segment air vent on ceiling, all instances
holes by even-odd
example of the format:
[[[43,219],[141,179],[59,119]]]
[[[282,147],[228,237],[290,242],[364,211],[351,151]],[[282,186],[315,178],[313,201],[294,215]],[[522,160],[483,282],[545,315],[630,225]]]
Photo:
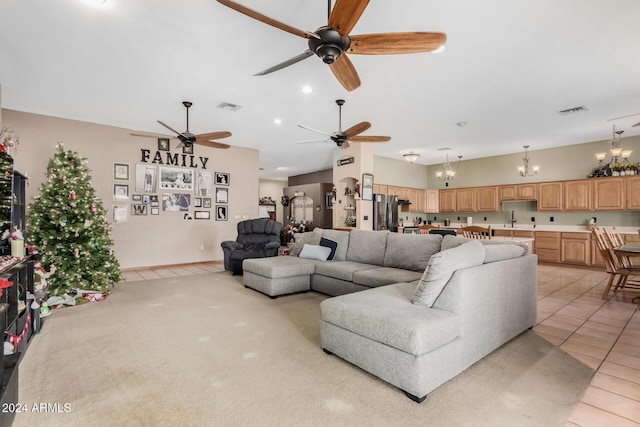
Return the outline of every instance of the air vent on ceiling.
[[[240,106],[235,104],[234,104],[226,102],[223,102],[216,107],[227,111],[232,111],[234,112],[243,107]]]
[[[562,116],[581,112],[588,111],[588,109],[583,105],[581,106],[575,107],[559,111],[557,112]]]
[[[437,151],[448,151],[452,149],[448,147],[444,147],[442,148],[438,148]]]

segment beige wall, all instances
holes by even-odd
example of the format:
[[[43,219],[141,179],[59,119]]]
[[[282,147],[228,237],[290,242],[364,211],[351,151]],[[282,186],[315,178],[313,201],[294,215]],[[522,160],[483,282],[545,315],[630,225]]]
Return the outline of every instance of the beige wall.
[[[163,212],[160,207],[160,215],[130,216],[131,200],[122,203],[113,201],[113,162],[128,163],[130,167],[130,193],[135,195],[135,165],[141,162],[141,149],[151,149],[151,160],[156,151],[158,142],[154,139],[129,136],[129,130],[125,129],[8,110],[3,110],[4,126],[12,126],[22,136],[15,157],[15,169],[28,174],[27,198],[30,203],[44,179],[47,165],[55,150],[56,142],[62,141],[66,150],[77,151],[80,155],[88,158],[88,165],[92,172],[92,183],[107,210],[108,220],[112,220],[112,205],[124,205],[129,209],[128,222],[113,224],[114,251],[123,268],[129,268],[217,260],[223,259],[220,243],[225,240],[236,240],[236,224],[239,220],[258,217],[258,182],[259,154],[257,150],[234,147],[225,150],[194,146],[194,155],[209,158],[205,168],[212,172],[225,172],[230,174],[228,221],[215,221],[215,196],[212,197],[211,220],[184,221],[182,212]],[[175,149],[176,142],[172,140],[172,153],[181,153],[181,149]],[[162,199],[162,190],[155,193]],[[233,136],[228,143],[234,144]]]
[[[530,165],[539,165],[541,169],[537,176],[523,178],[518,174],[517,167],[523,164],[524,150],[520,153],[465,161],[461,161],[455,179],[448,184],[450,188],[492,185],[577,179],[584,179],[598,164],[594,153],[608,151],[610,146],[607,140],[541,150],[529,151]],[[630,161],[640,161],[640,136],[622,138],[621,145],[626,149],[633,149]],[[435,178],[435,172],[442,169],[442,164],[427,166],[428,188],[445,188],[444,181]]]
[[[427,188],[427,167],[419,164],[412,164],[405,161],[375,156],[373,160],[374,169],[374,183],[397,186],[401,186],[415,188]]]

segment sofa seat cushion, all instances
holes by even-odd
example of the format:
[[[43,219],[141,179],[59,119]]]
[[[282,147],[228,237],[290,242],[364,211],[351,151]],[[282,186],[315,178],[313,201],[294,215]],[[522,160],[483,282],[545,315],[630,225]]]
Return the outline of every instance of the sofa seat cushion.
[[[390,233],[387,238],[386,248],[383,263],[384,267],[393,267],[408,270],[423,272],[426,268],[431,256],[441,251],[442,235],[430,235]],[[404,280],[405,282],[410,280]]]
[[[253,259],[246,259],[243,263],[243,270],[251,272],[258,275],[270,278],[279,278],[290,277],[300,275],[309,275],[313,274],[315,270],[315,266],[319,261],[297,257],[283,256]]]
[[[460,321],[457,315],[448,311],[418,306],[410,302],[415,289],[414,285],[407,283],[399,283],[327,299],[320,304],[321,318],[324,321],[386,345],[417,356],[421,355],[452,341],[459,335]]]
[[[364,285],[370,287],[375,287],[404,282],[410,282],[418,280],[422,277],[423,271],[414,271],[395,268],[381,267],[362,270],[360,270],[353,273],[353,283]]]
[[[328,261],[326,262],[321,262],[316,265],[315,273],[321,275],[346,281],[353,282],[353,274],[357,271],[376,268],[377,266],[355,262],[345,261]]]

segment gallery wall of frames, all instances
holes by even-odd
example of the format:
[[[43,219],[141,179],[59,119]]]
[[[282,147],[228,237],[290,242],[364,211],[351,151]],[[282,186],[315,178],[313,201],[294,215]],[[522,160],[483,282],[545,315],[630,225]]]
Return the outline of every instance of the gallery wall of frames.
[[[148,150],[143,150],[141,157],[146,163],[113,162],[113,223],[126,222],[130,216],[143,217],[178,212],[182,213],[183,221],[205,220],[228,221],[230,173],[221,171],[210,171],[202,168],[209,159],[200,157],[194,161],[193,146],[182,146],[182,156],[175,153],[171,154],[170,140],[159,138],[156,154],[152,159]],[[167,156],[162,156],[162,151],[167,152]],[[184,164],[196,167],[182,167]]]

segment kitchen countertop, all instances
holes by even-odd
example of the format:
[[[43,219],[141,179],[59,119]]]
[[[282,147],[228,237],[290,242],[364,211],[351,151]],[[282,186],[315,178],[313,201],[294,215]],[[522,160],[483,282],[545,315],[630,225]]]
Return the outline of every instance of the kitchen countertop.
[[[585,225],[581,226],[563,225],[536,225],[534,229],[533,224],[516,225],[514,228],[504,224],[473,224],[475,225],[483,227],[491,226],[492,230],[535,231],[569,232],[578,232],[591,233],[591,230]],[[621,234],[638,234],[638,227],[620,227],[616,226],[616,230]],[[439,223],[442,229],[457,229],[466,226],[466,223],[453,223],[448,227],[444,227],[442,223]],[[431,223],[434,225],[438,225],[438,223]],[[609,227],[607,226],[601,226],[602,227]]]

